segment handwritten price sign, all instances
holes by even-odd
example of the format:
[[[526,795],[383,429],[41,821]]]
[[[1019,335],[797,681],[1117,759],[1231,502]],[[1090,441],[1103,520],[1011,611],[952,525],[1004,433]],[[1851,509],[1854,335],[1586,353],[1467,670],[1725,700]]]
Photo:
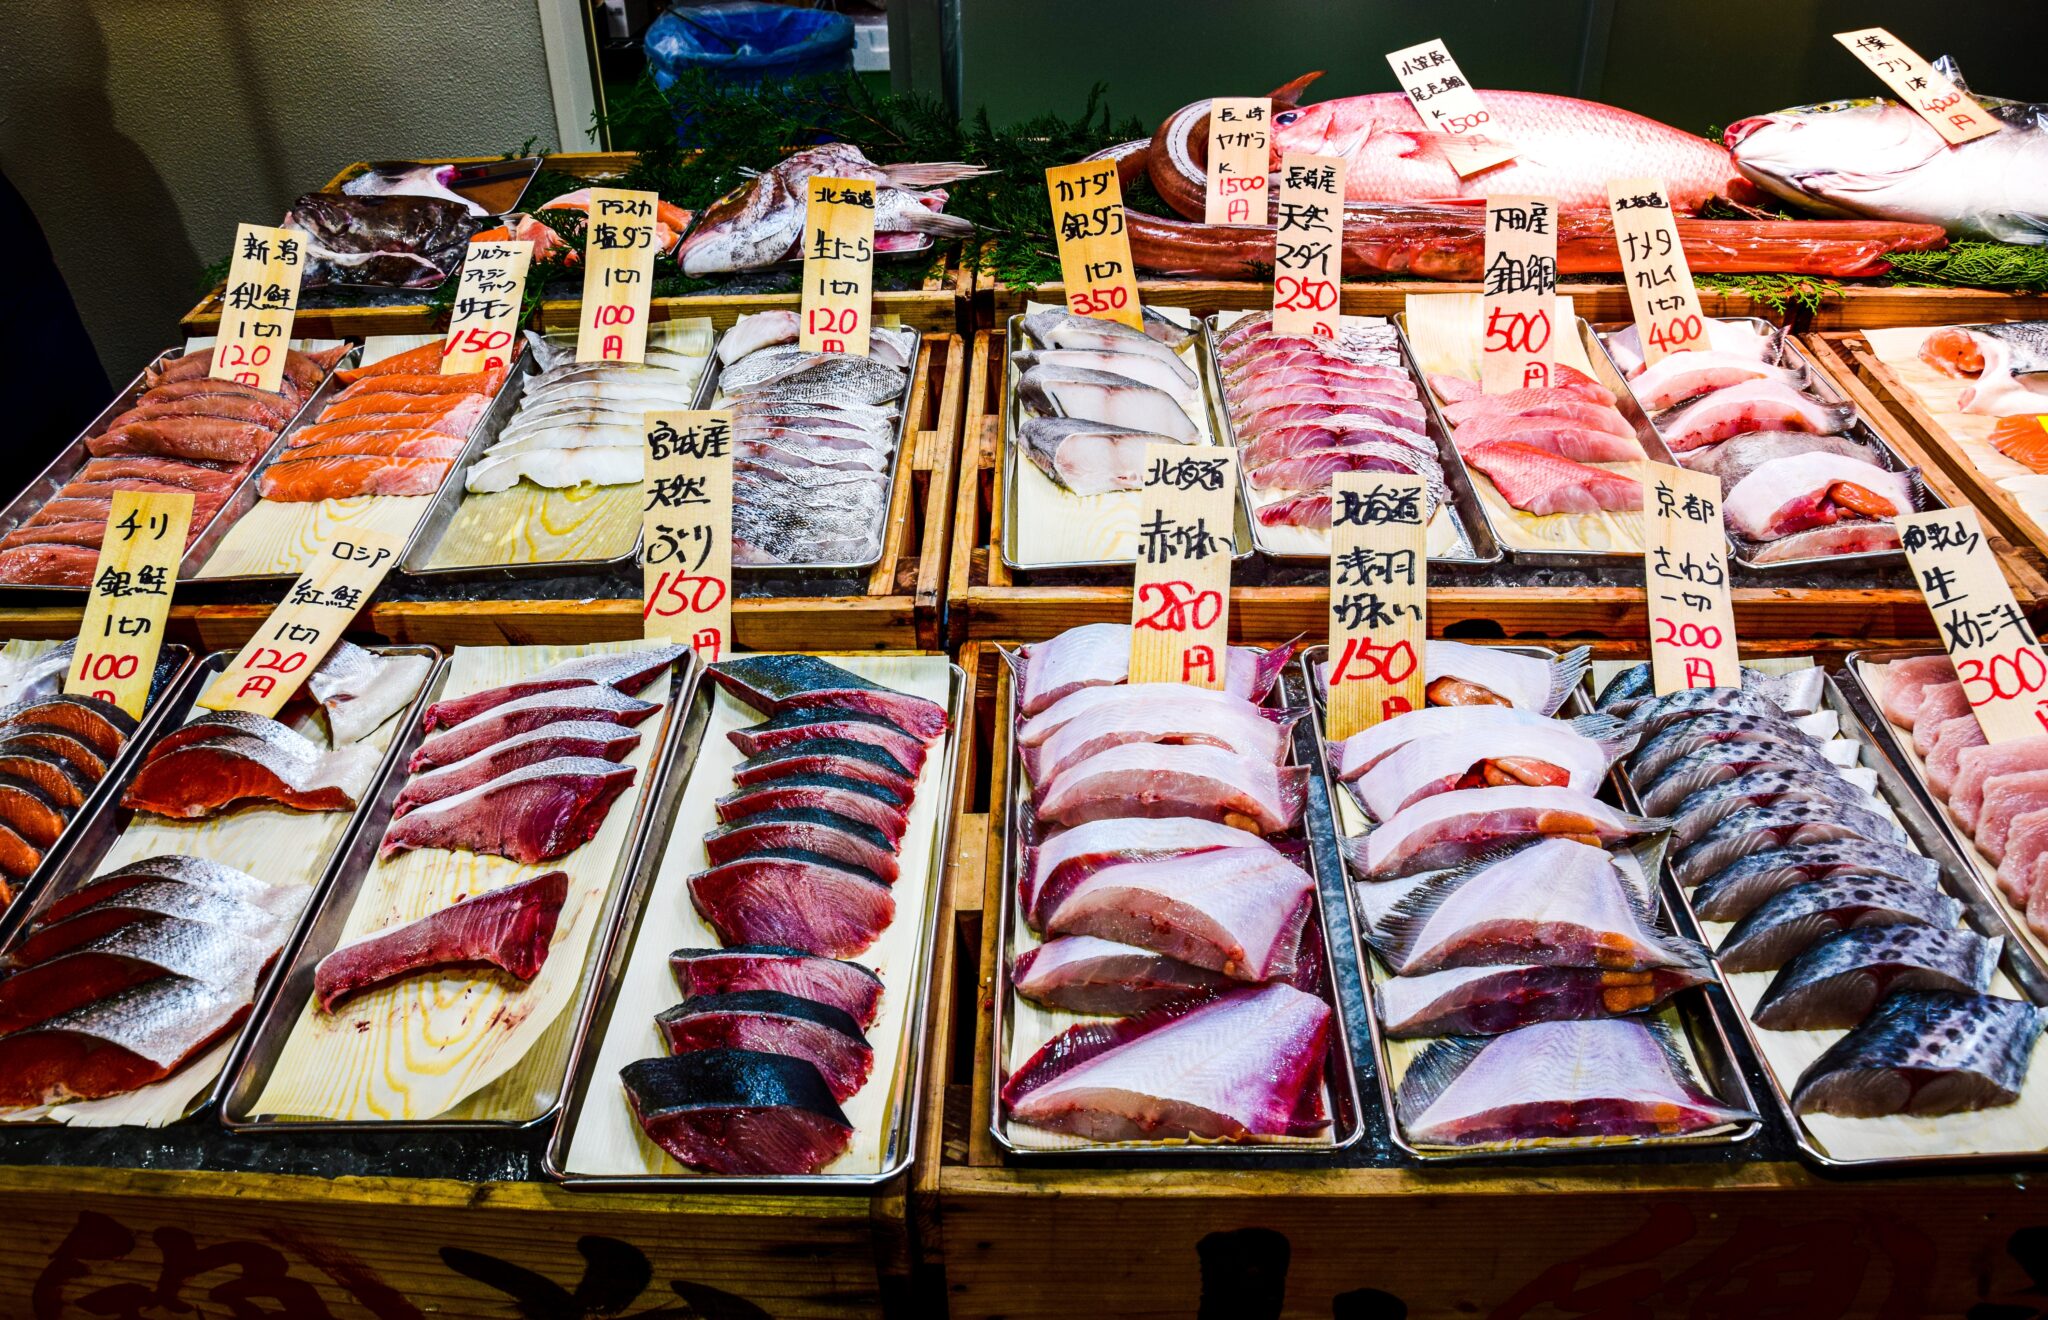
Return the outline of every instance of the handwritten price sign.
[[[1667,465],[1654,465],[1647,494],[1645,570],[1654,682],[1659,695],[1693,688],[1740,685],[1739,660],[1730,592],[1719,480],[1710,474]]]
[[[706,664],[726,658],[732,647],[732,414],[728,409],[648,413],[643,505],[643,636],[688,643]]]
[[[1225,447],[1185,447],[1169,443],[1146,446],[1146,475],[1141,491],[1140,544],[1135,566],[1131,682],[1178,682],[1215,690],[1225,683],[1230,573],[1234,544],[1235,454]]]
[[[1268,176],[1270,168],[1270,127],[1271,109],[1270,98],[1212,98],[1209,118],[1205,218],[1208,224],[1264,226],[1268,220]]]
[[[1955,509],[1908,515],[1897,520],[1903,549],[1933,615],[1971,707],[1988,741],[1993,744],[2048,733],[2048,661],[2001,571],[1973,510]]]
[[[1835,39],[1882,79],[1906,105],[1921,115],[1950,145],[1958,145],[2000,130],[2003,125],[1980,105],[1884,28],[1868,28],[1834,34]]]
[[[365,529],[327,543],[253,637],[199,698],[199,704],[215,711],[237,710],[274,718],[332,649],[399,559],[408,532]]]
[[[272,392],[280,392],[303,271],[303,235],[290,229],[242,224],[237,227],[235,246],[222,296],[224,307],[208,376]]]
[[[587,227],[582,297],[576,360],[644,363],[653,265],[656,254],[656,194],[652,192],[591,188]]]
[[[1704,316],[1662,181],[1650,177],[1608,181],[1610,209],[1634,318],[1647,362],[1654,363],[1669,353],[1708,348]]]
[[[1524,196],[1491,196],[1486,199],[1485,256],[1482,291],[1482,389],[1488,395],[1551,385],[1557,328],[1554,323],[1557,280],[1557,206],[1551,198]]]
[[[1341,238],[1345,176],[1344,158],[1287,153],[1282,158],[1276,212],[1273,330],[1277,334],[1334,337],[1340,314],[1341,290]]]
[[[92,696],[110,702],[138,719],[144,712],[191,519],[194,497],[188,493],[149,493],[116,490],[64,691],[68,694]]]
[[[1422,478],[1409,474],[1354,472],[1337,474],[1332,489],[1327,737],[1340,739],[1424,704],[1427,570],[1426,528],[1430,517],[1429,496]]]
[[[872,181],[814,177],[809,182],[803,250],[803,275],[799,347],[806,352],[834,352],[865,356],[869,353],[876,186]]]
[[[471,240],[466,250],[442,355],[441,374],[466,374],[508,366],[514,355],[533,243],[525,240]]]
[[[1515,147],[1500,136],[1489,112],[1439,38],[1388,54],[1386,58],[1402,88],[1426,127],[1439,136],[1446,158],[1461,178],[1467,178],[1515,158]]]
[[[1068,308],[1074,314],[1112,319],[1142,331],[1143,323],[1116,166],[1113,161],[1090,161],[1047,169],[1046,175]]]

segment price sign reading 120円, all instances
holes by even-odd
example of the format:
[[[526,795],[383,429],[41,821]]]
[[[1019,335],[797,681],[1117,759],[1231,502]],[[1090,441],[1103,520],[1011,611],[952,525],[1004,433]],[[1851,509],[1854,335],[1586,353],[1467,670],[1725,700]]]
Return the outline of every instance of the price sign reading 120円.
[[[648,413],[643,508],[643,636],[687,643],[706,664],[727,658],[732,648],[732,414],[728,409]]]
[[[817,176],[809,180],[804,237],[799,348],[807,352],[835,352],[867,357],[870,344],[876,189],[874,182]]]
[[[291,229],[239,224],[228,274],[223,290],[221,319],[208,376],[213,379],[235,382],[269,392],[280,392],[304,266],[304,235]]]
[[[1193,447],[1167,443],[1146,446],[1146,476],[1141,490],[1140,541],[1135,563],[1132,648],[1129,678],[1131,682],[1178,682],[1215,690],[1225,687],[1230,574],[1233,555],[1236,481],[1234,451],[1218,446]]]
[[[1908,515],[1896,521],[1912,573],[1928,603],[1965,695],[1987,741],[1994,744],[2048,733],[2048,660],[2004,577],[1973,510],[1951,509]]]
[[[1327,675],[1327,738],[1341,740],[1380,722],[1424,705],[1426,625],[1428,491],[1419,475],[1353,471],[1334,477],[1331,510],[1330,612]]]
[[[594,188],[590,192],[584,256],[584,277],[576,358],[578,362],[605,361],[644,362],[653,265],[656,254],[656,193]]]
[[[191,494],[115,491],[64,691],[104,699],[139,719],[145,709],[195,501]]]
[[[1049,168],[1046,175],[1068,309],[1075,314],[1113,319],[1141,331],[1143,323],[1126,225],[1126,216],[1115,162],[1102,160]]]

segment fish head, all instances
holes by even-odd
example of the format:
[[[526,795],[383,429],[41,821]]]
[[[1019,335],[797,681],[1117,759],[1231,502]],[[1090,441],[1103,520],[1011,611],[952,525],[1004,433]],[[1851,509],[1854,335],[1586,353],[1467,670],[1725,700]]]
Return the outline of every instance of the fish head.
[[[1803,106],[1739,120],[1725,129],[1724,140],[1743,176],[1780,199],[1843,215],[1863,213],[1849,205],[1855,196],[1893,187],[1944,150],[1944,140],[1916,114],[1897,103],[1877,98],[1857,98]]]

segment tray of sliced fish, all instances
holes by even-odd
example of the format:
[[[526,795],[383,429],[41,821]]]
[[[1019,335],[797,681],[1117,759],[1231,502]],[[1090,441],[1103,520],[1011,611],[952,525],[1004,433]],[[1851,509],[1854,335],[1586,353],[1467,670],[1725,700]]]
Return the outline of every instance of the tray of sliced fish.
[[[745,655],[712,665],[688,712],[697,753],[665,787],[658,832],[578,1035],[570,1098],[544,1154],[547,1174],[575,1190],[864,1192],[902,1173],[914,1154],[936,929],[968,683],[944,655],[864,656]]]
[[[1129,682],[1129,626],[1092,623],[1008,653],[1012,670],[997,749],[1005,764],[1003,904],[999,919],[990,1131],[1012,1158],[1168,1159],[1199,1155],[1336,1154],[1363,1134],[1350,1046],[1330,962],[1334,933],[1306,854],[1310,771],[1297,763],[1295,727],[1304,713],[1281,680],[1293,647],[1230,647],[1223,690]]]
[[[459,578],[505,580],[632,571],[641,534],[646,412],[704,407],[713,337],[707,321],[664,321],[651,328],[644,364],[575,361],[575,334],[527,334],[525,349],[419,523],[400,567],[406,575],[432,580]]]
[[[1737,564],[1766,571],[1900,560],[1895,518],[1948,506],[1824,374],[1816,369],[1784,329],[1757,318],[1707,318],[1708,349],[1670,354],[1646,366],[1635,326],[1600,333],[1601,348],[1679,466],[1714,475],[1722,483],[1724,524]]]
[[[1673,822],[1666,880],[1712,955],[1779,1110],[1804,1156],[1823,1167],[1864,1169],[1946,1162],[2006,1162],[2048,1149],[2048,1080],[2030,1074],[2048,1011],[2040,1006],[2048,975],[1838,683],[1818,668],[1794,664],[1771,673],[1745,668],[1741,686],[1654,694],[1647,664],[1628,668],[1601,685],[1598,708],[1622,720],[1638,738],[1619,779],[1627,799]]]
[[[219,1092],[244,1033],[356,830],[439,656],[431,647],[359,648],[345,642],[331,654],[278,719],[204,709],[195,703],[233,656],[221,651],[190,667],[169,696],[156,734],[79,826],[56,873],[20,907],[0,951],[0,1121],[156,1127],[179,1119]],[[105,739],[116,721],[92,727],[82,706],[69,731],[80,740]]]
[[[1001,552],[1006,567],[1023,574],[1130,566],[1138,551],[1145,447],[1150,443],[1227,444],[1207,342],[1208,325],[1182,310],[1147,308],[1142,332],[1112,321],[1075,315],[1058,308],[1037,308],[1009,319],[1006,343],[1012,348],[1006,363]],[[1252,533],[1240,499],[1233,529],[1234,559],[1252,554]]]
[[[1760,1130],[1754,1104],[1709,989],[1715,978],[1703,947],[1686,936],[1658,895],[1666,822],[1622,811],[1595,796],[1634,736],[1618,719],[1586,713],[1578,688],[1587,664],[1585,648],[1561,655],[1534,648],[1491,648],[1431,639],[1426,652],[1426,707],[1389,718],[1333,745],[1322,736],[1324,647],[1304,653],[1301,673],[1316,695],[1317,742],[1337,821],[1370,1016],[1376,1071],[1394,1142],[1415,1158],[1431,1162],[1738,1143]]]
[[[552,1119],[567,1079],[574,1022],[594,982],[588,967],[608,943],[645,852],[663,782],[684,751],[685,722],[677,717],[698,671],[689,649],[666,643],[621,642],[582,647],[459,647],[428,687],[422,710],[397,739],[394,761],[265,1005],[223,1099],[222,1118],[235,1131],[514,1129]]]
[[[1272,334],[1270,312],[1217,313],[1206,321],[1210,376],[1218,385],[1222,434],[1239,455],[1240,492],[1255,550],[1277,562],[1328,564],[1331,480],[1340,471],[1395,471],[1424,478],[1432,511],[1426,535],[1430,563],[1444,567],[1476,567],[1499,562],[1503,555],[1440,413],[1422,398],[1421,377],[1403,331],[1389,318],[1344,316],[1334,338],[1320,339]]]
[[[89,587],[114,490],[193,494],[195,502],[180,577],[189,580],[253,497],[253,475],[337,367],[351,362],[352,347],[337,341],[294,341],[279,393],[209,378],[211,347],[171,349],[157,355],[71,443],[0,513],[0,591],[80,595]]]

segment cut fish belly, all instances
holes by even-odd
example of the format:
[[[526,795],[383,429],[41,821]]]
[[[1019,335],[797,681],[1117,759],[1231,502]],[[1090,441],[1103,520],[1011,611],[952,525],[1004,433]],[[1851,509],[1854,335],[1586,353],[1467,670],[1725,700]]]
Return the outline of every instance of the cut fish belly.
[[[1074,885],[1105,868],[1132,861],[1191,855],[1217,849],[1266,849],[1276,857],[1281,855],[1259,835],[1215,821],[1185,817],[1107,817],[1055,833],[1027,851],[1025,873],[1019,880],[1020,900],[1027,919],[1034,928],[1043,929],[1044,919]]]
[[[1676,455],[1744,433],[1762,431],[1804,431],[1819,434],[1841,433],[1854,423],[1857,413],[1852,405],[1827,405],[1779,380],[1759,380],[1720,389],[1692,403],[1652,418],[1667,447]]]
[[[1191,1137],[1220,1140],[1310,1136],[1327,1128],[1319,1096],[1330,1028],[1330,1010],[1322,1000],[1282,984],[1268,984],[1197,1003],[1174,1005],[1113,1023],[1076,1026],[1054,1038],[1008,1079],[1001,1096],[1014,1121],[1103,1141],[1150,1140]]]
[[[1021,665],[1019,707],[1024,716],[1037,715],[1067,695],[1082,688],[1122,684],[1128,681],[1131,631],[1129,624],[1099,623],[1071,628],[1050,639],[1020,647]],[[1267,651],[1231,646],[1226,664],[1225,690],[1256,703],[1264,700],[1293,651],[1289,645]]]
[[[1756,1006],[1752,1020],[1770,1030],[1849,1030],[1863,1021],[1885,996],[1896,990],[1936,990],[1984,992],[1997,972],[2002,940],[1987,940],[1971,931],[1906,925],[1847,929],[1821,940],[1782,967]]]
[[[1865,1118],[1901,1114],[1931,1117],[2014,1104],[2018,1099],[2045,1019],[2043,1010],[2025,1002],[1991,995],[1943,990],[1901,990],[1888,997],[1866,1021],[1830,1046],[1801,1076],[1791,1095],[1795,1111]]]
[[[334,1013],[343,1002],[367,991],[422,972],[482,965],[499,969],[518,982],[530,982],[544,966],[570,882],[566,872],[554,871],[469,897],[412,922],[379,931],[333,950],[314,969],[314,999],[324,1013]]]
[[[83,805],[95,782],[63,756],[37,746],[30,740],[8,738],[0,741],[0,779],[28,783],[40,797],[64,812],[74,812]]]
[[[125,1094],[173,1075],[229,1037],[241,1024],[251,1008],[249,995],[178,976],[167,976],[113,995],[0,1038],[0,1106],[28,1106]]]
[[[597,758],[559,757],[523,766],[472,789],[422,805],[389,825],[379,849],[381,857],[420,847],[494,854],[527,864],[557,860],[590,841],[603,825],[615,801],[636,779],[636,770]]]
[[[1685,800],[1702,789],[1764,769],[1783,769],[1818,775],[1837,772],[1822,746],[1782,741],[1749,741],[1712,743],[1674,763],[1640,792],[1645,810],[1661,814],[1674,810]]]
[[[1038,416],[1056,415],[1157,433],[1184,443],[1198,443],[1203,436],[1174,395],[1111,373],[1075,368],[1039,366],[1023,374],[1016,390],[1025,407]]]
[[[1454,745],[1474,749],[1490,740],[1517,738],[1525,728],[1546,729],[1557,722],[1544,714],[1506,705],[1464,705],[1456,706],[1430,706],[1398,715],[1329,745],[1330,767],[1341,781],[1355,781],[1393,754],[1421,740],[1433,745]],[[1620,720],[1602,716],[1601,729],[1621,730]],[[1568,731],[1579,731],[1575,721],[1562,723]]]
[[[1636,478],[1572,461],[1527,444],[1512,441],[1491,441],[1461,452],[1468,463],[1492,480],[1504,499],[1515,508],[1540,516],[1562,513],[1633,512],[1642,510],[1642,485]]]
[[[2033,810],[2048,809],[2048,771],[2026,771],[2008,775],[1995,776],[1984,781],[1982,802],[1973,838],[1979,851],[1994,863],[2002,861],[2012,820]]]
[[[495,708],[526,697],[574,688],[603,686],[627,696],[637,695],[689,649],[679,645],[665,645],[577,657],[507,684],[437,701],[422,715],[422,728],[429,732],[459,725]]]
[[[402,817],[419,807],[481,786],[522,767],[562,757],[595,758],[621,763],[639,743],[641,735],[632,729],[601,721],[561,721],[518,734],[447,766],[415,776],[405,786],[394,805],[393,818]]]
[[[1359,471],[1387,471],[1423,477],[1428,487],[1431,509],[1448,502],[1449,492],[1435,454],[1406,446],[1366,442],[1337,448],[1304,451],[1248,471],[1254,489],[1262,493],[1313,492],[1327,500],[1331,480],[1337,473]]]
[[[605,685],[584,686],[536,693],[499,704],[464,722],[431,734],[416,749],[407,763],[409,772],[448,766],[511,737],[555,723],[569,721],[600,721],[636,727],[661,709],[660,704],[626,696]]]
[[[865,1029],[874,1026],[884,986],[877,974],[858,963],[827,957],[784,946],[745,944],[719,949],[683,949],[669,955],[670,968],[685,999],[745,991],[778,991],[838,1008]]]
[[[720,822],[732,822],[760,812],[804,808],[822,809],[863,823],[877,830],[893,846],[898,846],[907,827],[907,799],[887,786],[847,776],[827,774],[792,775],[737,790],[718,799],[714,806]]]
[[[1131,744],[1111,748],[1072,764],[1056,782],[1035,794],[1035,808],[1040,819],[1071,826],[1112,816],[1192,816],[1248,825],[1260,833],[1273,834],[1292,828],[1301,815],[1307,796],[1307,770],[1297,767],[1284,767],[1214,747]]]
[[[691,902],[725,944],[774,944],[834,958],[854,958],[869,948],[895,915],[895,901],[888,887],[868,873],[820,855],[795,849],[766,849],[690,877]]]
[[[415,655],[383,655],[344,641],[339,642],[308,679],[307,689],[326,714],[332,744],[336,746],[359,742],[410,703],[424,685],[435,664],[430,657]]]
[[[1215,747],[1274,765],[1286,760],[1291,730],[1304,711],[1273,712],[1228,693],[1185,688],[1170,684],[1140,684],[1101,689],[1118,695],[1061,724],[1044,742],[1021,749],[1026,769],[1040,790],[1050,790],[1068,769],[1110,748],[1140,743]],[[1202,690],[1201,698],[1188,695]]]
[[[788,708],[840,708],[883,716],[908,732],[930,741],[945,732],[949,721],[945,709],[931,701],[876,684],[818,657],[798,654],[742,656],[710,666],[709,675],[740,700],[768,715],[777,714]]]
[[[1845,929],[1919,924],[1945,930],[1954,927],[1962,916],[1962,903],[1936,889],[1875,875],[1847,875],[1793,886],[1764,901],[1732,927],[1716,952],[1721,966],[1727,972],[1773,971],[1824,937]]]
[[[9,1032],[71,1012],[132,987],[168,975],[186,976],[247,1001],[252,998],[260,975],[278,949],[278,939],[256,939],[233,930],[172,917],[156,916],[137,920],[41,962],[15,970],[0,981],[0,1032]]]
[[[1583,464],[1640,461],[1648,457],[1634,436],[1623,438],[1555,419],[1505,419],[1480,419],[1460,428],[1453,437],[1462,455],[1485,443],[1508,442],[1525,445],[1567,460]]]
[[[1842,877],[1881,877],[1939,892],[1939,866],[1930,859],[1893,843],[1849,839],[1826,842],[1797,844],[1762,851],[1743,857],[1701,883],[1692,895],[1692,907],[1703,920],[1721,922],[1741,921],[1766,901],[1795,886]]]
[[[1911,846],[1903,830],[1886,816],[1838,801],[1777,803],[1743,808],[1730,816],[1676,858],[1672,870],[1681,885],[1691,886],[1722,873],[1740,859],[1772,849],[1823,842],[1855,840],[1904,848]]]
[[[1807,383],[1804,368],[1771,365],[1745,353],[1716,352],[1708,351],[1669,354],[1630,379],[1630,389],[1645,410],[1654,411],[1668,408],[1694,397],[1750,381],[1778,381],[1797,391]]]
[[[221,491],[233,486],[239,479],[243,470],[240,465],[164,458],[153,456],[124,456],[92,459],[80,470],[75,480],[94,483],[128,479],[146,479],[165,485],[199,491]]]
[[[1757,747],[1782,746],[1817,753],[1823,750],[1820,741],[1804,731],[1788,717],[1777,714],[1762,716],[1738,712],[1707,711],[1690,719],[1676,722],[1647,738],[1632,758],[1627,777],[1640,790],[1657,785],[1687,758],[1707,749],[1729,746]]]
[[[1828,525],[1846,517],[1861,517],[1886,522],[1915,510],[1910,473],[1889,471],[1856,458],[1816,451],[1762,463],[1727,494],[1723,511],[1729,527],[1754,540],[1770,540]]]
[[[112,759],[136,732],[137,722],[119,707],[91,696],[63,694],[15,704],[0,710],[0,718],[10,737],[30,728],[53,729],[83,743],[101,758]]]
[[[287,437],[287,453],[319,444],[344,442],[353,437],[398,431],[442,435],[459,439],[466,437],[487,407],[487,401],[477,396],[467,396],[430,411],[411,410],[389,413],[360,413],[345,417],[324,416],[319,420],[294,429]]]
[[[123,796],[123,807],[178,818],[205,818],[235,803],[256,800],[307,811],[353,810],[374,774],[377,760],[374,750],[359,745],[306,755],[292,743],[272,735],[223,730],[188,741],[162,740],[148,755]]]
[[[1579,686],[1590,663],[1590,651],[1580,646],[1555,657],[1525,654],[1502,648],[1476,645],[1441,639],[1430,639],[1425,650],[1425,678],[1427,698],[1432,705],[1502,704],[1547,715],[1553,714]]]
[[[281,944],[286,934],[285,923],[296,915],[305,895],[280,887],[265,887],[251,902],[173,880],[157,879],[131,885],[60,920],[40,920],[25,932],[8,957],[10,965],[27,966],[63,954],[128,925],[161,917],[224,929],[273,945]]]
[[[708,860],[715,866],[767,849],[794,849],[812,852],[866,872],[892,884],[900,872],[892,840],[881,831],[858,820],[816,807],[792,807],[764,810],[720,825],[703,837]]]
[[[850,1143],[854,1130],[814,1066],[804,1060],[751,1050],[717,1049],[636,1061],[621,1069],[621,1080],[637,1121],[650,1139],[685,1166],[721,1174],[812,1174],[840,1156]]]
[[[259,493],[265,498],[290,504],[368,495],[423,496],[435,493],[452,464],[452,458],[411,458],[350,454],[333,457],[296,457],[274,463],[265,469],[258,481]]]
[[[1892,662],[1883,669],[1879,697],[1884,713],[1893,722],[1909,729],[1913,727],[1918,706],[1930,686],[1956,681],[1953,663],[1944,652]]]
[[[727,732],[728,740],[746,756],[754,756],[781,747],[829,738],[866,742],[882,748],[914,775],[922,769],[928,751],[925,740],[908,732],[885,716],[848,708],[790,706],[760,724]]]
[[[752,990],[694,996],[656,1016],[655,1024],[673,1056],[709,1049],[752,1050],[804,1060],[818,1070],[835,1100],[843,1103],[865,1085],[873,1066],[873,1051],[854,1018],[840,1008],[774,990]]]
[[[337,402],[380,393],[393,393],[411,395],[448,395],[471,394],[485,396],[493,395],[505,379],[504,368],[499,367],[471,373],[444,374],[425,372],[400,372],[380,373],[369,379],[349,384],[332,397]]]
[[[1877,452],[1860,442],[1841,435],[1817,435],[1801,432],[1760,432],[1738,435],[1719,443],[1693,450],[1683,456],[1683,465],[1692,470],[1709,473],[1720,480],[1724,495],[1763,464],[1783,458],[1818,452],[1838,455],[1873,464],[1879,463]]]
[[[1049,935],[1088,935],[1147,948],[1184,962],[1252,982],[1288,978],[1313,904],[1313,882],[1306,872],[1270,849],[1221,849],[1123,862],[1096,871],[1069,887],[1047,914],[1045,929]]]
[[[1015,992],[1047,1007],[1091,1015],[1126,1016],[1148,1012],[1176,1001],[1213,995],[1232,986],[1232,979],[1223,973],[1185,963],[1147,948],[1084,935],[1055,938],[1017,955],[1010,974]]]
[[[39,523],[30,522],[0,537],[0,551],[36,545],[54,545],[73,546],[97,550],[104,540],[106,528],[104,520]]]
[[[1959,755],[1957,772],[1948,797],[1948,806],[1965,830],[1975,833],[1984,787],[1989,779],[2000,775],[2048,769],[2048,735],[2036,735],[1999,744],[1963,749]]]
[[[0,822],[39,850],[47,851],[61,836],[72,815],[72,809],[62,805],[28,779],[9,774],[0,774]]]
[[[1398,813],[1364,839],[1345,841],[1346,856],[1361,873],[1369,878],[1389,879],[1459,864],[1512,844],[1556,836],[1583,842],[1611,843],[1664,829],[1669,822],[1626,814],[1572,788],[1516,787],[1465,789],[1429,797]]]
[[[256,906],[268,906],[273,887],[239,870],[209,860],[174,854],[166,854],[140,860],[106,873],[52,899],[40,919],[44,923],[56,923],[113,898],[131,888],[160,881],[167,881]]]
[[[1661,1006],[1676,992],[1713,980],[1709,966],[1703,961],[1685,966],[1635,970],[1527,965],[1459,967],[1417,976],[1391,976],[1375,988],[1384,1031],[1394,1038],[1498,1035],[1541,1022],[1592,1019],[1644,1012]]]
[[[1245,431],[1238,432],[1240,464],[1248,472],[1257,472],[1290,459],[1316,453],[1361,448],[1385,454],[1408,452],[1415,462],[1439,463],[1439,452],[1435,443],[1423,432],[1392,425],[1375,418],[1345,414],[1271,425],[1255,434]]]
[[[1566,721],[1534,719],[1518,725],[1506,720],[1486,728],[1478,739],[1413,738],[1349,782],[1357,801],[1376,820],[1387,820],[1409,804],[1437,794],[1465,788],[1513,785],[1567,787],[1589,794],[1596,792],[1612,763],[1634,740],[1613,720],[1613,741],[1604,743],[1574,730]],[[1469,710],[1506,710],[1510,708],[1465,708]]]

